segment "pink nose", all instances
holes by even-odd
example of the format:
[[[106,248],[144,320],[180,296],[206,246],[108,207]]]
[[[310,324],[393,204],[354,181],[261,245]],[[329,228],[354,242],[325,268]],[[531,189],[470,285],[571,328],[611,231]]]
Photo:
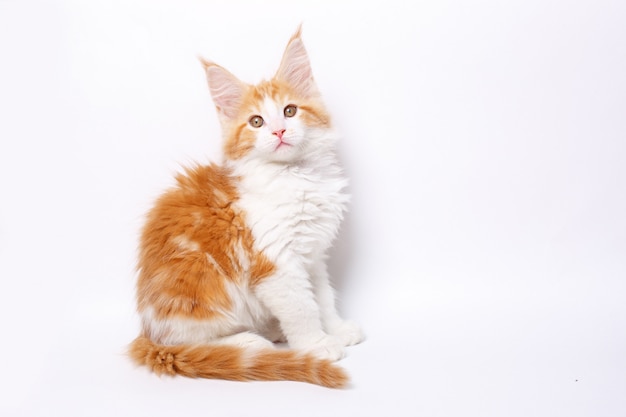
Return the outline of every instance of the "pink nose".
[[[284,133],[285,133],[285,129],[279,129],[281,130],[277,130],[273,132],[272,133],[272,134],[277,136],[281,141]]]

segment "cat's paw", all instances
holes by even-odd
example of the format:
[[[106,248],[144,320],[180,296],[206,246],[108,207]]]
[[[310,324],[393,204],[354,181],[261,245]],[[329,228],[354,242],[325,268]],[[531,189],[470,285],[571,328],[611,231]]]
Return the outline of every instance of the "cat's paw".
[[[341,321],[329,329],[329,333],[333,336],[344,346],[350,346],[355,345],[361,342],[365,339],[365,336],[359,325],[351,321]]]
[[[345,349],[341,342],[331,335],[325,335],[324,337],[313,343],[311,343],[301,349],[302,350],[315,356],[321,359],[324,359],[332,361],[337,361],[345,357],[346,353]]]

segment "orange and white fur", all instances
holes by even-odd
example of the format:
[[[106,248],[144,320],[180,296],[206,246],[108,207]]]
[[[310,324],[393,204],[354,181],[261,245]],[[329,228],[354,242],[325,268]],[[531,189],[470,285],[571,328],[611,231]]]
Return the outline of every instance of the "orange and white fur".
[[[202,60],[223,132],[223,161],[221,165],[195,166],[177,177],[177,186],[162,195],[149,214],[141,237],[137,291],[138,307],[142,322],[142,334],[131,344],[130,354],[133,359],[159,373],[238,380],[295,380],[339,388],[347,383],[346,372],[332,363],[345,356],[345,347],[361,342],[364,336],[358,326],[339,317],[326,266],[327,252],[337,234],[348,199],[345,189],[347,181],[337,160],[335,145],[337,137],[314,81],[308,57],[298,30],[287,45],[279,68],[273,79],[249,86],[215,63]],[[289,349],[276,347],[274,342],[288,342]]]

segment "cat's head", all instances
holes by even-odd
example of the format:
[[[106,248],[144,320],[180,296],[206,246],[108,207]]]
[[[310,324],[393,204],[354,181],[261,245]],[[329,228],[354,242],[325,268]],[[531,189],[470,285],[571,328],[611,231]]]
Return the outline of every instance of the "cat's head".
[[[224,154],[227,159],[234,160],[254,158],[272,162],[291,162],[306,156],[307,152],[315,146],[314,140],[330,127],[329,117],[323,105],[314,80],[307,53],[305,49],[298,29],[287,45],[278,70],[272,79],[253,85],[246,84],[220,66],[202,59],[206,72],[210,90],[222,126],[224,141]]]

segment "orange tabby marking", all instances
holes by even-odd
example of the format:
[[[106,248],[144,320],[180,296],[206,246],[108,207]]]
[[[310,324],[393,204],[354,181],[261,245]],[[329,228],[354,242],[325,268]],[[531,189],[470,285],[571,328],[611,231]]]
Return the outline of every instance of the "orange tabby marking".
[[[230,309],[231,301],[225,287],[225,281],[241,281],[244,277],[244,263],[248,265],[249,283],[254,285],[274,271],[274,266],[264,255],[253,250],[253,241],[250,231],[246,226],[242,214],[233,211],[232,202],[237,201],[237,194],[229,174],[224,168],[211,165],[188,170],[186,175],[177,176],[178,186],[161,197],[149,215],[141,240],[139,267],[140,273],[137,286],[139,309],[142,310],[149,306],[154,309],[155,317],[160,319],[179,315],[196,319],[208,319]]]
[[[193,167],[177,177],[177,185],[159,198],[149,214],[141,236],[138,268],[137,299],[144,326],[142,334],[131,343],[129,354],[133,360],[159,374],[238,380],[290,380],[308,382],[334,388],[345,386],[348,380],[344,371],[328,360],[341,358],[344,347],[363,340],[357,330],[341,320],[335,309],[332,291],[323,271],[315,282],[319,290],[316,295],[311,288],[313,278],[300,274],[299,251],[286,252],[292,263],[274,257],[275,264],[254,245],[253,229],[257,236],[275,235],[265,249],[269,255],[302,242],[321,253],[329,246],[340,220],[346,199],[342,192],[345,182],[336,163],[329,133],[330,119],[320,100],[298,30],[289,43],[276,76],[255,86],[245,84],[217,64],[202,60],[223,131],[225,164]],[[272,154],[270,159],[294,162],[302,155],[322,164],[308,168],[309,179],[269,174],[265,169],[237,170],[254,158],[267,143],[256,128],[264,126],[266,138],[279,132],[286,117],[290,119],[294,153]],[[254,199],[255,193],[238,195],[238,187],[259,192],[253,180],[263,176],[271,182],[268,195],[269,206]],[[278,227],[300,217],[301,238],[292,238],[288,229]],[[297,347],[317,354],[273,348],[272,341],[282,339]],[[268,113],[268,126],[248,124],[262,109]],[[329,202],[319,206],[299,200],[305,193]],[[284,107],[297,104],[297,117],[286,115]],[[316,228],[305,223],[313,218],[325,225]],[[272,214],[285,207],[287,211],[272,219]],[[307,142],[309,130],[318,142]],[[321,150],[322,159],[311,150]],[[246,213],[251,219],[251,225],[246,224]],[[296,279],[294,291],[289,281]],[[267,130],[272,122],[278,127]],[[317,302],[325,309],[323,315]],[[273,221],[262,223],[266,217]]]
[[[158,345],[143,337],[139,337],[131,344],[130,355],[136,362],[147,366],[159,375],[164,374],[172,375],[179,374],[189,377],[214,378],[241,381],[263,380],[265,381],[292,380],[316,384],[332,388],[339,388],[347,385],[348,377],[342,369],[333,365],[330,361],[318,359],[312,356],[288,350],[266,350],[249,354],[239,348],[231,346],[189,346],[185,345],[171,346]]]
[[[254,133],[246,128],[249,115],[258,113],[258,103],[262,102],[266,96],[278,102],[288,103],[292,101],[298,101],[298,108],[304,121],[310,126],[326,127],[330,126],[330,117],[317,100],[304,98],[296,92],[286,83],[277,79],[268,80],[254,86],[246,85],[247,89],[242,101],[239,114],[235,117],[236,123],[229,126],[226,130],[226,139],[224,145],[224,155],[228,158],[234,160],[239,159],[244,156],[252,149],[256,139]],[[215,65],[210,63],[204,62],[205,66]]]

